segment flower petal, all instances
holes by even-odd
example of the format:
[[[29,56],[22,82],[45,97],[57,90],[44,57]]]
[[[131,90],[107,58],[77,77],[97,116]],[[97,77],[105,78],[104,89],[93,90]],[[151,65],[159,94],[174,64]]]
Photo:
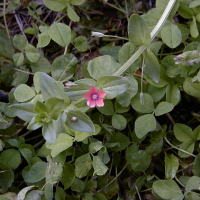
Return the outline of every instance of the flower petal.
[[[96,102],[91,100],[89,101],[87,101],[87,105],[92,108],[94,108],[96,104]]]
[[[99,98],[103,99],[106,95],[106,92],[104,91],[100,91],[98,92]]]
[[[99,98],[96,102],[96,105],[99,107],[103,107],[104,105],[103,99]]]
[[[98,93],[99,92],[97,88],[95,86],[91,86],[93,87],[90,87],[90,91],[93,95],[93,93]]]
[[[83,97],[89,101],[91,100],[92,94],[93,93],[89,92],[83,95]]]

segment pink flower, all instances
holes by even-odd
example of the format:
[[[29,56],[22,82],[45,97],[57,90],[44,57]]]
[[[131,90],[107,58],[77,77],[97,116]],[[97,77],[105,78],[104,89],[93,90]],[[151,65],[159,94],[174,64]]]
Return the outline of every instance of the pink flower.
[[[90,89],[90,91],[83,96],[86,100],[87,98],[87,105],[92,108],[96,106],[97,105],[99,107],[103,107],[104,105],[103,99],[106,95],[106,92],[104,91],[100,91],[94,86],[93,85]]]

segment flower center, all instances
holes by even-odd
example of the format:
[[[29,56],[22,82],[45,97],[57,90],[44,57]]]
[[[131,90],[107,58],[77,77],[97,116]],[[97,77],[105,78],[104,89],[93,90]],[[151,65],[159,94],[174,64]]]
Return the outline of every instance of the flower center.
[[[96,101],[94,100],[98,100],[99,96],[98,94],[92,94],[92,98],[91,96],[92,100]]]

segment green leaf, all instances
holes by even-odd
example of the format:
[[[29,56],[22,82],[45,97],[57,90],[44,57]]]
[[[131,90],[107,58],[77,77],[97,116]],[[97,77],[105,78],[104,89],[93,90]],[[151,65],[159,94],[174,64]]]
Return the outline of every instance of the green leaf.
[[[166,88],[166,100],[168,103],[172,103],[175,107],[179,102],[181,97],[180,92],[177,86],[173,84],[168,84]]]
[[[92,166],[92,162],[90,154],[88,154],[90,153],[86,154],[77,158],[75,162],[75,171],[76,177],[81,178],[85,177],[88,173]]]
[[[1,162],[0,164],[0,172],[1,170],[0,177],[0,191],[1,193],[5,193],[12,184],[14,180],[14,174],[12,170],[8,167],[4,165]]]
[[[58,154],[66,149],[67,149],[72,146],[74,140],[73,137],[70,136],[64,133],[60,133],[57,138],[55,142],[47,147],[51,149],[52,149],[51,154],[52,157],[54,157],[58,155]]]
[[[200,140],[200,126],[198,126],[198,128],[197,126],[193,132],[193,138],[195,141]]]
[[[1,29],[0,32],[0,56],[5,57],[11,59],[13,58],[14,50],[14,49],[7,35],[7,33],[5,29]],[[2,77],[2,72],[1,75]]]
[[[200,5],[200,1],[199,0],[195,0],[191,2],[190,1],[189,7],[192,8],[196,7]]]
[[[32,163],[32,153],[30,149],[26,148],[20,148],[20,150],[19,148],[20,152],[26,160],[29,165]]]
[[[87,115],[82,112],[77,108],[71,104],[67,109],[68,110],[65,110],[67,114],[67,125],[75,130],[79,130],[78,131],[91,133],[95,132],[95,128],[94,125],[91,120]],[[75,121],[71,120],[72,118],[73,117],[77,117],[77,120]]]
[[[107,172],[108,168],[102,161],[101,157],[99,156],[93,156],[93,161],[92,163],[94,170],[93,176],[98,175],[98,176],[102,176],[103,175]]]
[[[73,8],[69,3],[67,7],[67,12],[68,16],[72,21],[76,22],[80,21],[80,18],[76,13]]]
[[[30,186],[23,188],[18,194],[16,200],[24,200],[27,193],[29,191],[34,187],[36,186]]]
[[[31,120],[35,115],[35,113],[33,112],[35,105],[36,104],[26,103],[23,103],[19,104],[15,104],[8,107],[10,108],[12,113],[14,113],[14,115],[19,117],[20,118],[25,121],[30,122]]]
[[[45,173],[46,179],[46,183],[49,184],[54,184],[58,182],[62,177],[62,166],[60,162],[54,162],[49,155],[47,158],[47,162],[48,161]]]
[[[54,97],[50,97],[52,98],[47,99],[45,103],[45,104],[48,108],[51,111],[48,114],[50,115],[52,119],[57,120],[57,119],[62,111],[63,111],[64,103],[65,102],[61,99]]]
[[[116,132],[116,134],[115,132],[109,141],[109,143],[107,144],[113,143],[117,143],[121,144],[119,146],[109,147],[109,149],[111,149],[113,151],[119,151],[123,150],[130,144],[130,140],[129,139],[126,135],[119,132]]]
[[[131,159],[129,159],[129,164],[130,162],[133,171],[145,171],[149,166],[151,162],[151,155],[147,152],[143,150],[140,150],[135,153],[133,155]]]
[[[98,107],[96,108],[100,111],[99,112],[105,115],[113,115],[114,113],[114,108],[113,104],[111,100],[104,100],[104,106],[102,107]]]
[[[27,194],[25,199],[24,200],[34,199],[39,200],[40,200],[42,195],[43,195],[43,191],[38,190],[35,190],[31,191]]]
[[[93,196],[93,200],[107,200],[107,198],[101,193],[97,193]]]
[[[66,54],[58,57],[53,61],[52,66],[52,77],[56,80],[62,82],[69,80],[74,74],[76,69],[77,65],[78,62],[76,57],[72,54]]]
[[[200,167],[199,169],[200,161],[200,154],[199,154],[195,157],[193,165],[192,172],[195,176],[200,176]]]
[[[150,32],[148,28],[148,26],[145,20],[141,17],[139,15],[133,14],[133,16],[132,14],[128,23],[128,33],[130,42],[135,45],[142,45],[149,46],[151,43],[151,37]]]
[[[162,99],[165,94],[166,90],[165,88],[159,88],[152,85],[149,85],[148,90],[148,94],[150,94],[154,102],[157,102]]]
[[[79,36],[75,38],[73,42],[74,42],[75,48],[77,48],[78,51],[82,52],[86,51],[88,47],[87,43],[87,39],[86,38],[82,36]]]
[[[176,173],[179,167],[179,161],[177,157],[172,154],[166,154],[165,157],[165,175],[167,179],[173,179],[176,175]]]
[[[143,99],[144,103],[142,105],[140,99],[140,94],[138,94],[134,97],[133,97],[131,101],[131,105],[133,108],[135,110],[140,113],[150,113],[154,111],[154,105],[152,97],[149,94],[145,93],[143,95]]]
[[[53,143],[55,142],[57,137],[61,132],[62,131],[67,118],[66,113],[62,112],[64,113],[61,113],[57,120],[52,120],[48,123],[45,123],[42,128],[42,134],[46,141],[51,142],[49,143]]]
[[[123,117],[123,116],[118,114],[114,114],[112,117],[112,125],[115,129],[124,130],[126,127],[127,122],[125,117]]]
[[[82,192],[83,191],[85,187],[85,183],[83,181],[76,178],[75,179],[72,185],[71,186],[71,190],[77,192]]]
[[[191,140],[193,139],[192,134],[193,136],[192,130],[191,128],[184,124],[176,123],[174,126],[174,134],[176,138],[180,141],[184,142],[185,141]]]
[[[67,87],[63,90],[65,90],[67,95],[70,99],[71,100],[75,100],[75,101],[80,99],[81,98],[82,98],[85,93],[89,92],[90,88],[90,87],[95,86],[96,86],[96,81],[92,79],[85,78],[83,79],[78,80],[71,86],[73,87]]]
[[[135,132],[137,137],[140,138],[141,138],[147,134],[147,133],[156,129],[156,121],[155,117],[151,114],[145,114],[147,115],[140,116],[140,117],[136,119],[135,124]]]
[[[99,151],[97,155],[101,157],[104,164],[106,164],[110,162],[110,158],[108,154],[108,151],[107,150],[103,151],[105,152]]]
[[[171,22],[169,22],[162,28],[161,33],[161,37],[164,43],[171,48],[176,48],[182,41],[182,35],[180,29],[179,30],[178,26]]]
[[[129,146],[126,150],[126,159],[129,164],[134,164],[132,161],[133,158],[135,153],[137,153],[139,149],[136,143],[133,143],[133,144]]]
[[[155,116],[159,116],[169,112],[173,110],[174,106],[172,103],[164,102],[160,102],[162,103],[159,103],[155,110]]]
[[[41,92],[43,96],[44,100],[46,100],[52,97],[56,97],[64,100],[65,102],[65,106],[68,106],[70,103],[69,99],[63,90],[57,82],[52,78],[48,75],[44,73],[41,73],[40,80],[40,84]]]
[[[123,107],[128,107],[131,103],[131,99],[137,94],[138,90],[138,83],[135,78],[131,75],[126,77],[127,78],[128,78],[130,84],[128,88],[125,92],[121,94],[116,97],[117,102]]]
[[[199,33],[197,25],[195,16],[192,16],[192,20],[193,19],[190,25],[190,33],[192,37],[197,38],[199,35]]]
[[[63,47],[67,47],[69,44],[71,40],[71,31],[70,27],[64,24],[60,23],[56,23],[54,22],[50,27],[48,31],[49,35],[52,39],[53,40],[58,44]]]
[[[91,77],[94,77],[92,78],[97,79],[101,77],[110,75],[114,74],[114,72],[118,70],[121,66],[118,62],[115,61],[113,57],[106,55],[105,56],[101,56],[97,57],[90,61],[89,62],[88,67],[88,71]]]
[[[25,52],[28,59],[29,60],[34,63],[35,62],[37,62],[38,61],[40,57],[40,53],[39,52],[36,48],[29,44],[27,44],[25,48]]]
[[[174,58],[175,62],[175,64],[181,64],[191,66],[196,64],[200,62],[200,52],[196,50],[192,50],[194,51],[187,51],[183,53],[178,55]]]
[[[103,145],[101,141],[96,141],[98,142],[94,142],[89,145],[89,152],[93,154],[102,149],[103,147],[105,149],[104,152],[106,149]]]
[[[45,47],[50,43],[51,37],[50,37],[48,32],[49,26],[48,29],[40,34],[38,36],[38,41],[37,48],[41,48]]]
[[[1,154],[0,159],[0,163],[9,167],[9,168],[13,170],[17,168],[20,165],[21,161],[21,157],[19,151],[15,149],[10,149],[3,151]]]
[[[126,63],[133,54],[137,51],[138,47],[134,45],[129,42],[125,43],[120,49],[118,55],[119,63],[122,65]],[[129,66],[129,68],[124,72],[131,74],[135,73],[142,65],[142,56],[139,56],[134,63]]]
[[[158,180],[153,183],[153,189],[157,195],[158,194],[161,197],[165,199],[172,199],[176,200],[174,199],[176,198],[180,200],[183,199],[184,196],[183,196],[182,192],[177,184],[172,180]]]
[[[193,153],[194,149],[194,141],[187,141],[183,142],[179,148],[188,152],[191,154]],[[181,151],[178,151],[178,155],[182,158],[184,158],[190,156],[190,155]]]
[[[200,177],[194,176],[192,176],[187,183],[186,187],[185,188],[186,191],[189,192],[192,190],[199,190],[199,187]]]
[[[22,52],[20,53],[15,53],[13,56],[13,60],[16,66],[19,66],[23,64],[24,60],[24,56]]]
[[[13,46],[23,52],[24,51],[27,44],[27,39],[22,35],[15,35],[13,39]]]
[[[53,184],[46,184],[44,190],[45,198],[48,200],[53,200]]]
[[[160,69],[160,65],[157,59],[157,58],[152,51],[148,48],[147,49],[145,52],[145,62],[144,73],[148,75],[154,82],[158,83],[160,80],[160,75],[161,71]]]
[[[116,97],[117,95],[121,94],[127,90],[129,86],[129,80],[127,78],[118,76],[103,76],[105,77],[98,78],[97,83],[101,88],[101,90],[106,92],[106,99],[112,99]]]
[[[85,0],[70,0],[70,4],[75,5],[79,5],[83,4]]]
[[[62,190],[64,189],[60,187],[56,187],[56,189],[55,200],[65,200],[66,196],[66,194],[64,190]]]
[[[67,189],[71,186],[74,181],[75,177],[75,172],[74,167],[70,164],[66,162],[65,161],[63,168],[63,172],[62,176],[61,181],[64,186],[65,191]]]
[[[51,10],[52,10],[57,12],[62,10],[67,6],[65,2],[67,1],[63,0],[56,0],[58,1],[50,0],[43,0],[44,5]]]
[[[44,57],[40,57],[38,61],[33,63],[31,63],[31,69],[34,74],[38,72],[50,73],[51,71],[51,65],[49,61],[45,58]]]
[[[46,163],[41,161],[42,162],[38,162],[34,164],[26,174],[24,178],[24,181],[28,183],[34,183],[39,181],[43,179],[44,177],[45,179],[45,173],[47,164]]]
[[[183,84],[183,88],[185,92],[191,96],[196,97],[200,97],[200,83],[198,82],[194,83],[192,82],[192,78],[188,77],[187,77],[184,82]]]
[[[23,102],[27,101],[31,99],[35,96],[35,94],[34,90],[25,84],[22,84],[20,85],[15,89],[14,94],[15,97],[18,102]]]

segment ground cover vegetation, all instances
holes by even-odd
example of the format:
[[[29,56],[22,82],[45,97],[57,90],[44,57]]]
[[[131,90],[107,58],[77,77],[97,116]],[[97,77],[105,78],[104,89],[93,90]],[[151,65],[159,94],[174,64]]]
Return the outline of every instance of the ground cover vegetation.
[[[155,1],[123,0],[39,0],[35,1],[27,0],[5,0],[0,2],[0,165],[0,199],[5,200],[53,200],[80,200],[116,200],[147,200],[162,199],[183,200],[200,200],[200,194],[200,124],[200,108],[199,104],[200,96],[200,75],[199,71],[200,63],[200,0],[159,0]]]

